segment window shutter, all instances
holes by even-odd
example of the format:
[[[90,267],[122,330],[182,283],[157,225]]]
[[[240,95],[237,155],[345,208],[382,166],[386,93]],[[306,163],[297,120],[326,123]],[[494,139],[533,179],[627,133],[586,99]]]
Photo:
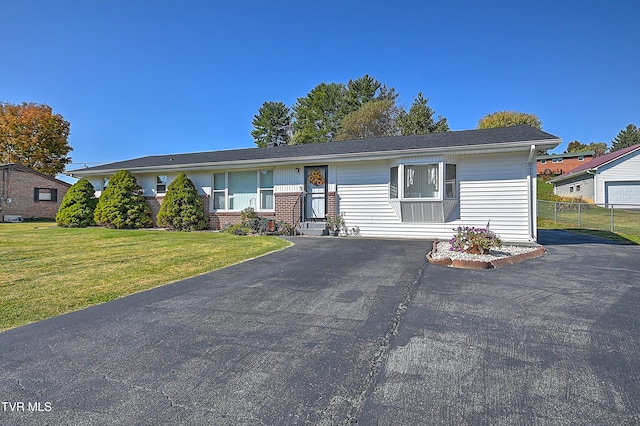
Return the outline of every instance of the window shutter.
[[[39,200],[39,188],[34,188],[34,202],[40,201]]]
[[[56,188],[52,188],[51,191],[51,201],[53,202],[57,202],[57,190]]]

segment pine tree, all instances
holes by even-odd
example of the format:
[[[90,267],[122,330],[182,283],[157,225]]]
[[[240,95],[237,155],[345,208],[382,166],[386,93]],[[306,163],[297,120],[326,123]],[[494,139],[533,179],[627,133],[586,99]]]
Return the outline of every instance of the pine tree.
[[[437,121],[433,118],[435,111],[427,105],[429,100],[420,91],[413,101],[408,113],[403,110],[400,114],[397,121],[402,135],[408,135],[423,134],[449,131],[448,123],[446,118],[439,116]]]
[[[185,173],[180,173],[174,181],[169,185],[157,217],[157,222],[158,226],[164,227],[180,231],[192,231],[206,229],[207,225],[204,212],[201,198],[199,197],[195,186]]]
[[[64,227],[85,227],[95,225],[94,216],[95,209],[98,201],[95,197],[95,188],[88,180],[83,178],[70,187],[62,201],[56,216],[56,221],[59,226]]]
[[[621,130],[618,134],[612,141],[611,152],[617,151],[640,143],[640,130],[634,124],[628,124],[625,129]]]
[[[94,215],[94,219],[97,224],[110,228],[123,229],[130,229],[148,227],[152,226],[151,214],[150,209],[145,202],[142,192],[142,188],[138,184],[134,176],[124,169],[116,173],[109,181],[108,187],[104,190],[99,199]]]
[[[291,111],[283,102],[264,102],[252,121],[254,129],[251,133],[257,146],[264,147],[271,145],[275,146],[288,144],[290,140],[291,124]]]

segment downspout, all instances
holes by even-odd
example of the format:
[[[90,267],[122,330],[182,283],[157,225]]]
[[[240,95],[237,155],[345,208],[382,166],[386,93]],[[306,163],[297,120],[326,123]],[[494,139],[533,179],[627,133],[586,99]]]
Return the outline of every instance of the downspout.
[[[537,215],[537,204],[532,197],[536,197],[536,192],[534,186],[536,185],[536,181],[532,179],[533,168],[535,165],[536,146],[532,144],[530,150],[527,162],[527,184],[528,198],[527,196],[529,215],[529,238],[531,242],[537,242],[537,225],[536,221]]]

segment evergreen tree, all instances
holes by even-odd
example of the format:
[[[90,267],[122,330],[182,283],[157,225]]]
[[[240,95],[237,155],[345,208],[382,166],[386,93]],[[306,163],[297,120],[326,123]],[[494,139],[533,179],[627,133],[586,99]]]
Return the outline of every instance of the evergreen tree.
[[[345,106],[345,115],[356,111],[366,104],[374,100],[387,100],[396,101],[397,95],[394,88],[389,89],[373,77],[367,74],[355,80],[350,80],[347,84],[347,88]]]
[[[64,227],[85,227],[95,225],[94,216],[96,205],[98,201],[95,197],[95,188],[87,179],[83,178],[70,187],[62,201],[56,216],[56,221],[59,226]]]
[[[439,116],[437,121],[433,118],[435,111],[427,105],[429,100],[423,96],[422,92],[419,92],[417,96],[413,98],[413,102],[408,113],[402,110],[398,117],[398,126],[402,135],[408,135],[423,134],[450,131],[446,117]]]
[[[110,228],[123,229],[128,229],[148,227],[152,226],[151,212],[142,195],[142,189],[138,184],[134,176],[125,170],[120,170],[109,180],[109,184],[100,197],[95,210],[94,219],[97,224]]]
[[[296,103],[293,107],[295,121],[293,126],[294,130],[292,144],[320,143],[333,141],[339,129],[342,119],[345,115],[346,95],[346,89],[343,84],[335,83],[320,83],[309,92],[306,97],[298,98]]]
[[[625,129],[621,130],[618,134],[612,141],[611,152],[617,151],[640,143],[640,131],[634,124],[628,124]]]
[[[177,177],[168,187],[157,217],[157,222],[158,226],[164,227],[180,231],[190,231],[201,230],[207,228],[207,224],[201,198],[199,197],[195,186],[185,173],[180,173]]]
[[[272,143],[275,146],[288,144],[290,140],[291,124],[291,111],[283,102],[264,102],[252,121],[254,129],[251,133],[257,146],[261,147],[265,147]]]

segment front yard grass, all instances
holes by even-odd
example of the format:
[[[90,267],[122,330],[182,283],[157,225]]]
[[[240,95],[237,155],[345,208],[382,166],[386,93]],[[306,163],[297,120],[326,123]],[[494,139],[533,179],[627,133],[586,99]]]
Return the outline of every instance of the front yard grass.
[[[56,227],[53,222],[0,224],[0,331],[80,309],[137,292],[232,265],[289,246],[290,242],[274,237],[244,237],[222,233],[200,232],[176,232],[145,230],[116,230],[100,228],[73,229]]]
[[[640,235],[621,233],[616,233],[608,231],[595,229],[576,228],[565,224],[538,217],[537,222],[538,229],[559,229],[578,234],[589,235],[616,241],[622,244],[636,244],[640,245]]]

